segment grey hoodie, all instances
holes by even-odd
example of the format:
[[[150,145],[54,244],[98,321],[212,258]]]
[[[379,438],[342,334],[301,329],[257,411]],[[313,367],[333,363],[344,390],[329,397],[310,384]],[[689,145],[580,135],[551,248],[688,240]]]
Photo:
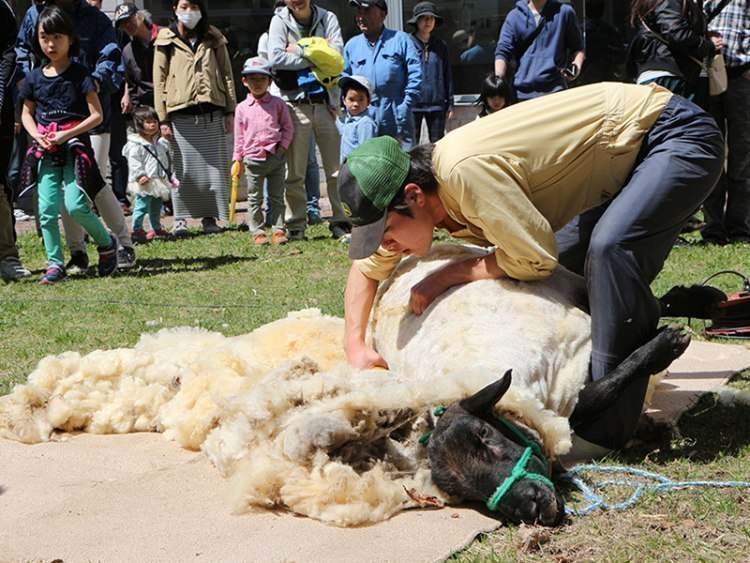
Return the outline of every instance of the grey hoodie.
[[[312,66],[308,60],[302,56],[301,49],[297,48],[296,52],[287,52],[286,49],[289,44],[296,43],[301,39],[298,24],[287,7],[285,7],[272,17],[269,29],[268,46],[268,56],[274,70],[301,70]],[[339,24],[337,17],[333,13],[312,4],[312,16],[311,35],[329,39],[330,46],[339,52],[343,53],[343,41]],[[293,90],[280,90],[281,97],[286,100],[296,100],[304,98],[306,92],[301,88]],[[337,97],[331,95],[331,99],[334,105],[337,105]]]

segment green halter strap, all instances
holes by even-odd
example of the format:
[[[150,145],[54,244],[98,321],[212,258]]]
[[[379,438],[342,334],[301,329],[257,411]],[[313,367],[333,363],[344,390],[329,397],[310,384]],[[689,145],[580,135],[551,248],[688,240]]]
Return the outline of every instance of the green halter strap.
[[[531,440],[515,426],[497,413],[493,413],[495,417],[512,435],[512,439],[526,448],[512,470],[504,472],[504,478],[491,497],[487,500],[486,505],[490,511],[497,511],[499,505],[514,483],[523,479],[535,480],[546,484],[554,489],[554,485],[546,476],[526,469],[532,457],[536,456],[547,468],[547,461],[536,441]],[[420,444],[427,445],[433,431],[429,431],[418,440]],[[440,416],[445,411],[445,407],[438,407],[434,412],[434,416]]]
[[[516,463],[513,469],[504,473],[504,478],[498,486],[493,494],[486,503],[487,508],[491,511],[497,511],[500,504],[512,486],[518,481],[523,479],[527,479],[539,481],[548,485],[554,489],[554,484],[544,475],[526,469],[533,455],[544,463],[546,469],[546,459],[542,453],[538,444],[530,439],[512,424],[496,413],[495,418],[499,421],[520,441],[522,445],[526,446],[524,452]]]

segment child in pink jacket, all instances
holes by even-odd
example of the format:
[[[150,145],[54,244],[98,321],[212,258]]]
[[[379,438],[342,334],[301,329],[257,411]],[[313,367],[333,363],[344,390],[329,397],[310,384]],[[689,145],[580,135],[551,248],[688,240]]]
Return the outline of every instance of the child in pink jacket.
[[[270,210],[269,222],[272,226],[272,237],[274,244],[284,244],[288,241],[284,229],[284,187],[286,167],[286,150],[292,142],[294,131],[290,112],[284,100],[268,93],[272,77],[270,63],[262,57],[252,57],[245,62],[242,73],[242,81],[249,91],[247,98],[237,106],[235,116],[233,161],[244,163],[248,188],[248,224],[255,245],[261,246],[271,244],[263,228],[264,220],[262,208],[263,198],[263,184],[266,179]]]

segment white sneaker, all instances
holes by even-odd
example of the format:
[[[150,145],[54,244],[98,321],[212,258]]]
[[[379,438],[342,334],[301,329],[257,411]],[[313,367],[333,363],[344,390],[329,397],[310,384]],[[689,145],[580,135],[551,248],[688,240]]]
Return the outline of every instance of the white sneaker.
[[[177,219],[174,224],[172,231],[173,235],[177,237],[181,237],[188,236],[189,234],[188,228],[186,220],[182,219]]]
[[[26,214],[23,210],[19,209],[14,209],[13,213],[16,220],[17,221],[26,221],[32,219],[32,216]]]
[[[0,276],[3,280],[10,281],[28,277],[32,275],[30,271],[24,267],[18,258],[11,256],[0,261]]]

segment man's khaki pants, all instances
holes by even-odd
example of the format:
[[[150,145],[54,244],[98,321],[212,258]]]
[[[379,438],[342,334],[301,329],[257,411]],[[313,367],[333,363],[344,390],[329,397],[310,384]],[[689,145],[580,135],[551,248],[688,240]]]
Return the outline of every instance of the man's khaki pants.
[[[110,133],[90,135],[92,147],[102,176],[106,184],[95,197],[94,203],[106,226],[114,233],[122,247],[133,247],[129,228],[119,202],[114,194],[109,179],[109,157]],[[63,206],[61,210],[61,214],[67,245],[71,253],[78,251],[85,251],[84,230],[76,221],[72,219]]]
[[[349,220],[342,209],[335,175],[339,169],[340,146],[340,137],[334,120],[325,103],[288,102],[294,127],[294,138],[287,152],[287,172],[285,186],[285,196],[287,205],[285,223],[286,228],[290,231],[305,231],[307,223],[307,196],[304,184],[311,137],[311,131],[315,131],[315,139],[320,152],[326,179],[327,191],[332,210],[331,224],[341,223],[349,225]]]

